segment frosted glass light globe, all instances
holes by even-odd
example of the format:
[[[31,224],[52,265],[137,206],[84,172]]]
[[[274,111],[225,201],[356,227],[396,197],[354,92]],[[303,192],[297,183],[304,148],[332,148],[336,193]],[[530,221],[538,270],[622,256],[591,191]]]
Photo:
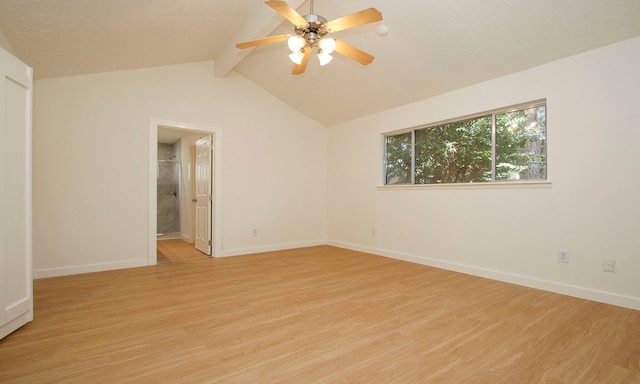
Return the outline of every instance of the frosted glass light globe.
[[[304,47],[305,43],[305,41],[302,37],[298,36],[290,36],[287,41],[289,49],[293,52],[297,52],[301,50],[300,49]]]
[[[334,51],[336,44],[335,39],[330,38],[326,38],[321,40],[318,44],[319,44],[319,47],[322,51],[323,52],[328,55],[332,53]]]

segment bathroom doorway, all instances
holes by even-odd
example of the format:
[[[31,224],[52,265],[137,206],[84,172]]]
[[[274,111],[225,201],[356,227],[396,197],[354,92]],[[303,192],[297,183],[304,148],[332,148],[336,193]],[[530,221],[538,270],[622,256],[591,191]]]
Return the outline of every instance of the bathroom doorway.
[[[157,185],[157,246],[160,259],[161,253],[169,260],[180,260],[177,254],[182,254],[185,249],[193,248],[201,252],[192,252],[193,254],[211,256],[211,215],[206,215],[205,219],[198,217],[200,211],[198,201],[199,193],[196,182],[198,177],[205,176],[207,191],[211,190],[211,168],[198,172],[198,150],[202,151],[199,145],[201,141],[212,142],[212,136],[208,133],[179,130],[167,127],[158,127],[158,145],[157,156],[158,160]],[[163,246],[160,242],[167,242],[171,240],[172,247]],[[206,208],[212,207],[208,199],[211,195],[207,193]],[[211,146],[204,148],[211,158]],[[207,245],[203,247],[202,242]]]
[[[216,216],[216,202],[220,200],[218,195],[219,187],[215,182],[218,165],[216,161],[219,157],[218,134],[214,131],[186,127],[152,121],[150,127],[150,162],[149,193],[150,197],[149,222],[150,235],[149,244],[149,264],[176,261],[213,256],[219,247],[215,240],[220,237],[215,230]],[[208,169],[208,198],[212,213],[203,221],[201,216],[196,214],[197,191],[203,188],[196,186],[196,142],[200,142],[205,138],[210,144],[210,163]],[[203,252],[196,250],[196,240],[198,240],[202,251],[202,233],[208,234],[209,247]],[[197,178],[201,179],[202,170]]]

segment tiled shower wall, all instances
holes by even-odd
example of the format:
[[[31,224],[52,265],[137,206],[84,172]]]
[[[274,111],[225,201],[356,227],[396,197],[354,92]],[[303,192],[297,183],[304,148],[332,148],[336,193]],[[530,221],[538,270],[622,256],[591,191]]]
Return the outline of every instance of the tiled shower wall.
[[[180,170],[179,153],[180,141],[173,144],[158,143],[158,167],[157,190],[157,234],[172,234],[179,235],[180,229],[179,201],[180,191]]]

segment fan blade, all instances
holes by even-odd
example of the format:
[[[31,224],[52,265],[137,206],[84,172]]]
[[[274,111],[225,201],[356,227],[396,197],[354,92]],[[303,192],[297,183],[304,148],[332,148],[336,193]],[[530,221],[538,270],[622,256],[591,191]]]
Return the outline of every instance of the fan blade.
[[[274,0],[269,0],[264,2],[296,26],[301,26],[306,27],[308,24],[306,20],[294,9],[290,5],[284,1]]]
[[[287,40],[291,35],[279,35],[277,36],[272,36],[260,39],[245,42],[237,43],[236,46],[239,49],[243,49],[262,45],[279,42]]]
[[[345,42],[341,40],[336,39],[335,42],[336,42],[335,51],[336,51],[358,62],[363,65],[368,65],[374,60],[374,56],[371,55]]]
[[[383,20],[382,15],[379,11],[374,8],[368,8],[368,9],[349,15],[333,20],[329,21],[325,24],[326,28],[329,32],[335,32],[358,26],[375,22]]]
[[[301,64],[297,65],[295,63],[291,73],[294,75],[301,74],[305,72],[308,61],[310,56],[312,52],[312,48],[310,46],[306,46],[304,49],[304,55]]]

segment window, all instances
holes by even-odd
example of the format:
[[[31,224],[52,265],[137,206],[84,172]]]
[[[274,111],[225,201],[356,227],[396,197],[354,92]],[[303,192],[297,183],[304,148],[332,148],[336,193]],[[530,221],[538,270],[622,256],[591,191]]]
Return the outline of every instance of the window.
[[[469,117],[417,128],[412,131],[385,135],[385,185],[406,184],[430,184],[463,183],[528,180],[546,180],[546,109],[545,100],[524,105],[503,109]]]
[[[386,137],[386,171],[385,184],[407,184],[411,183],[411,161],[412,153],[411,149],[412,143],[412,132]]]

